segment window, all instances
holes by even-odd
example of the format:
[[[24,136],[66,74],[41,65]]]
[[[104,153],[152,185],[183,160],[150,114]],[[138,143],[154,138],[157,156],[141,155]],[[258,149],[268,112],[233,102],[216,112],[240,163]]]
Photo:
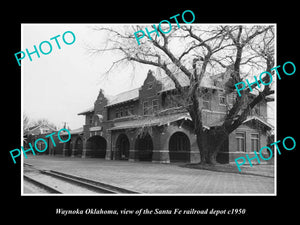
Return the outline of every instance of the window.
[[[128,108],[130,107],[126,106],[125,105],[124,112],[124,116],[128,116],[129,115],[128,112],[129,109]]]
[[[124,115],[124,111],[123,107],[121,108],[120,108],[119,112],[120,110],[120,117],[123,117]]]
[[[235,97],[236,97],[234,93],[231,93],[227,95],[227,102],[230,110],[232,108],[234,103],[235,103]]]
[[[152,81],[151,83],[150,81],[148,84],[148,89],[152,89],[153,85]]]
[[[203,100],[203,108],[206,109],[210,109],[209,105],[209,101],[207,101]]]
[[[205,124],[209,123],[208,122],[208,112],[203,112],[202,115],[202,122]]]
[[[259,150],[259,134],[255,133],[253,134],[251,134],[251,150],[254,151],[258,152]]]
[[[129,111],[129,115],[134,115],[134,105],[131,105]]]
[[[173,89],[175,90],[171,90],[170,94],[169,92],[169,97],[168,97],[170,102],[170,106],[168,107],[177,107],[181,105],[180,102],[182,101],[180,101],[182,98],[180,94],[179,94],[177,89]]]
[[[146,102],[143,102],[143,115],[145,115],[149,114],[149,106],[148,101],[144,101]]]
[[[152,104],[153,112],[154,112],[158,111],[159,107],[159,104],[158,99],[154,99],[153,101],[152,99]]]
[[[119,109],[117,107],[115,114],[115,118],[118,118],[119,116]]]
[[[226,97],[224,93],[222,91],[219,95],[219,104],[222,105],[226,105]]]
[[[236,132],[237,147],[237,151],[247,152],[246,151],[245,144],[245,133],[241,132],[237,133]]]
[[[89,115],[89,123],[91,126],[93,119],[92,118],[92,114],[90,117]]]
[[[203,95],[203,108],[206,109],[210,109],[210,107],[209,94],[207,93]]]

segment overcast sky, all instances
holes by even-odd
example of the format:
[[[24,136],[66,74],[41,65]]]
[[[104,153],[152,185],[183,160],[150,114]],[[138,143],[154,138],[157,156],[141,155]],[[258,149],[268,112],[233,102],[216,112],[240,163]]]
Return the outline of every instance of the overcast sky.
[[[63,122],[67,122],[71,129],[75,129],[81,127],[84,123],[84,116],[79,116],[76,114],[92,106],[97,97],[100,88],[104,89],[105,94],[112,95],[141,86],[150,67],[140,66],[136,67],[134,80],[132,77],[133,72],[131,67],[126,67],[113,71],[105,79],[103,75],[118,57],[117,55],[109,53],[98,55],[90,55],[87,49],[89,45],[103,42],[104,38],[100,32],[92,29],[91,25],[87,24],[22,24],[22,45],[21,50],[25,52],[26,47],[30,53],[34,51],[34,44],[38,48],[41,41],[49,41],[52,45],[52,52],[48,55],[44,55],[40,53],[40,58],[35,54],[31,54],[32,60],[31,62],[27,56],[21,61],[22,65],[23,97],[23,111],[33,120],[45,118],[61,128]],[[62,34],[67,31],[72,31],[76,37],[76,41],[71,45],[66,45],[62,40]],[[53,36],[61,35],[58,40],[62,49],[58,49],[55,40],[50,40]],[[71,35],[65,35],[68,42],[72,40]],[[44,51],[47,52],[47,44],[42,44]]]
[[[38,48],[40,43],[44,41],[49,41],[52,45],[52,52],[47,55],[40,54],[40,58],[35,54],[31,54],[32,60],[31,62],[27,55],[22,61],[22,94],[23,110],[31,120],[35,120],[44,118],[61,128],[66,121],[71,129],[75,129],[84,126],[84,116],[78,116],[77,114],[92,106],[98,95],[100,88],[104,89],[105,94],[110,95],[114,95],[141,86],[146,76],[150,66],[142,65],[137,65],[134,72],[130,66],[113,70],[109,75],[104,77],[103,74],[110,68],[112,64],[120,56],[110,53],[91,55],[88,51],[88,46],[92,45],[97,46],[104,42],[105,38],[100,32],[91,29],[96,24],[22,24],[22,41],[21,50],[25,52],[26,47],[30,53],[34,51],[34,44]],[[62,40],[62,36],[66,31],[71,31],[75,34],[76,40],[72,45],[66,45]],[[55,40],[49,39],[58,35],[61,35],[58,39],[61,49],[58,49]],[[45,52],[48,50],[46,44],[42,46]],[[66,36],[67,41],[72,40],[70,35]],[[274,111],[274,106],[268,108]],[[269,116],[274,117],[271,113]]]

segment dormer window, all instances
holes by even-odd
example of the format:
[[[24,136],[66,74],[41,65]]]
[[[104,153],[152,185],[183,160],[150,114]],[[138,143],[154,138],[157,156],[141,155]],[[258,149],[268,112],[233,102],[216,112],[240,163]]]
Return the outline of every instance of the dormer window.
[[[158,99],[154,99],[153,101],[152,99],[152,104],[153,112],[157,112],[159,109],[159,104]]]

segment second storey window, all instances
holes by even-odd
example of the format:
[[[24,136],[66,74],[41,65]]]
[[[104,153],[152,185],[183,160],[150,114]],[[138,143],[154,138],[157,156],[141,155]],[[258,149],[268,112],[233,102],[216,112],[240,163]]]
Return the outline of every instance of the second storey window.
[[[219,104],[222,105],[226,105],[226,96],[224,92],[221,92],[219,95]]]
[[[129,115],[134,115],[134,105],[131,105],[129,109]]]
[[[159,110],[159,103],[157,99],[153,99],[155,100],[152,100],[152,104],[153,112],[155,112]]]
[[[231,109],[233,106],[236,100],[236,97],[234,92],[227,95],[227,101],[229,109]]]
[[[129,114],[129,106],[126,106],[125,109],[124,115],[125,114],[124,116],[128,116]]]
[[[149,105],[148,101],[144,101],[146,102],[143,102],[143,111],[144,115],[148,115],[149,113]]]
[[[210,109],[210,105],[209,96],[208,94],[204,94],[203,97],[203,108],[206,109]]]
[[[120,117],[123,117],[124,115],[124,108],[122,106],[119,110],[120,114]]]
[[[119,116],[119,109],[117,108],[115,112],[115,118],[118,118]]]

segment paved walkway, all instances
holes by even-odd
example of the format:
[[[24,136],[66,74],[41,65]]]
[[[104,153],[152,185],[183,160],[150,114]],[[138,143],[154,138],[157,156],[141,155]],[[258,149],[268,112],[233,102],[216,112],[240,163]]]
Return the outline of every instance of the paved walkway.
[[[80,159],[82,158],[68,158],[56,156],[46,156],[40,155],[38,156],[29,156],[24,162],[31,164],[38,168],[54,170],[78,176],[121,187],[142,193],[149,194],[274,194],[274,185],[275,179],[271,177],[267,177],[223,172],[187,168],[183,167],[178,164],[163,164],[147,162],[110,161],[102,159],[92,158]]]

